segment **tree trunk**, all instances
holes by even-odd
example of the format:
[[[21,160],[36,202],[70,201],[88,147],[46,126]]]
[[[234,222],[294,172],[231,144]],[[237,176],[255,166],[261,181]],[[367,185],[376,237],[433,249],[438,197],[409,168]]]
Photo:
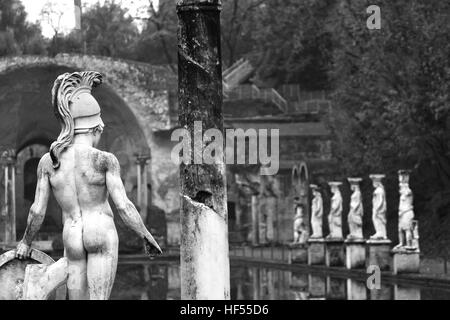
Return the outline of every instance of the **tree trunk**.
[[[217,299],[222,300],[230,298],[230,292],[226,184],[223,146],[214,164],[194,163],[180,165],[181,195],[181,206],[180,210],[181,220],[181,299]],[[179,111],[180,126],[187,129],[191,137],[194,137],[194,122],[201,121],[203,130],[216,129],[223,133],[222,100],[222,75],[220,39],[220,0],[178,0],[177,11],[179,19],[178,36]],[[197,139],[192,139],[191,147],[195,158],[203,154],[207,143]],[[196,130],[195,135],[204,135]]]

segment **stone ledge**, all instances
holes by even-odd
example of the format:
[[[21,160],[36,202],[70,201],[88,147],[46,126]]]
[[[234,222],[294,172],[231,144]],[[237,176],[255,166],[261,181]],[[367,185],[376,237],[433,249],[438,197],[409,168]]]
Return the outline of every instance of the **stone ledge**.
[[[387,239],[369,239],[365,242],[370,245],[384,245],[391,244],[392,242],[391,240]]]
[[[367,241],[364,239],[348,238],[343,242],[346,244],[365,244]]]

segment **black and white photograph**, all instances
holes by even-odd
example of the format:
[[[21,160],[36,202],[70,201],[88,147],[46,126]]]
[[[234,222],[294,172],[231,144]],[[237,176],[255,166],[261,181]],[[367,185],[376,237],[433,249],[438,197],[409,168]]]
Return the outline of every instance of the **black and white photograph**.
[[[167,310],[167,319],[191,319],[278,316],[285,308],[295,310],[311,303],[296,300],[346,300],[450,300],[450,51],[450,2],[441,0],[0,0],[0,300],[147,300],[148,307]]]

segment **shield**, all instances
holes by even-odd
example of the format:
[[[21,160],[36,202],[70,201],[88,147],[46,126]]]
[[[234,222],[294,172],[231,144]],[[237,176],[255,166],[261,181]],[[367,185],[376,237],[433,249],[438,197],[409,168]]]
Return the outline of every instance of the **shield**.
[[[23,292],[23,284],[25,276],[25,271],[28,264],[39,264],[50,265],[55,262],[50,256],[36,249],[31,249],[31,253],[29,258],[25,260],[20,260],[15,258],[16,250],[12,250],[5,253],[0,256],[0,300],[17,300],[21,299]],[[65,300],[66,294],[66,289],[64,285],[55,291],[51,296],[49,300]]]

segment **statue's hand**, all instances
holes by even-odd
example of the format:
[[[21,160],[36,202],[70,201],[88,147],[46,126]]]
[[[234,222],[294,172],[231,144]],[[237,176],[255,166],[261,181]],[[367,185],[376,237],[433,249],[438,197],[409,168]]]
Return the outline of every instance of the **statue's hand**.
[[[144,244],[146,253],[150,256],[153,256],[162,254],[162,251],[155,239],[150,234],[144,238]]]
[[[30,246],[26,244],[22,241],[20,241],[16,249],[16,258],[20,259],[21,260],[26,259],[30,256],[31,252],[31,250]]]

